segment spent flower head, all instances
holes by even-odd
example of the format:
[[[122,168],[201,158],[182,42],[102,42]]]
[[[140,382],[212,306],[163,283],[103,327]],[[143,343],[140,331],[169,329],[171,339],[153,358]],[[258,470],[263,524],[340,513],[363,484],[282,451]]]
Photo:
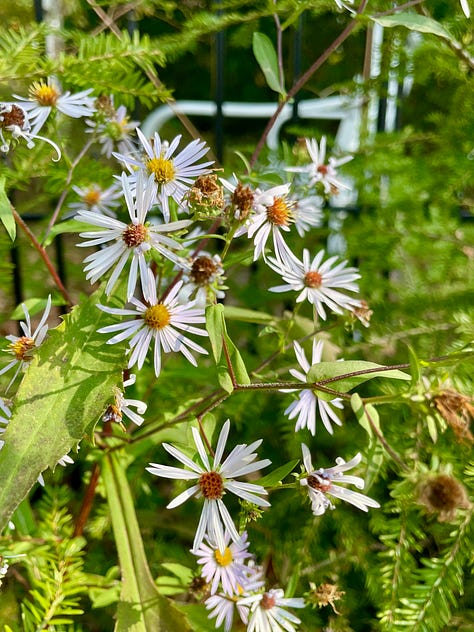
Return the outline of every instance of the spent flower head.
[[[339,483],[355,485],[358,489],[364,489],[364,480],[358,476],[348,475],[344,473],[359,464],[361,460],[361,453],[356,454],[350,461],[346,462],[340,456],[336,460],[336,466],[315,470],[312,464],[310,452],[306,445],[302,444],[303,461],[306,475],[300,479],[300,484],[307,487],[313,513],[317,516],[324,514],[326,510],[335,508],[328,497],[330,495],[345,501],[366,512],[369,507],[377,508],[381,506],[378,502],[358,492],[340,486]]]
[[[112,155],[113,151],[115,150],[124,155],[133,154],[136,150],[136,145],[134,139],[135,135],[135,131],[139,124],[139,121],[131,121],[127,111],[126,107],[122,105],[117,108],[114,107],[113,96],[110,97],[102,97],[96,101],[96,114],[94,119],[85,120],[88,127],[87,132],[95,134],[96,139],[102,147],[101,153],[109,159]]]
[[[143,365],[150,345],[154,340],[154,365],[155,375],[159,377],[161,370],[161,353],[180,352],[196,367],[197,363],[190,350],[203,354],[208,353],[205,349],[186,336],[182,332],[206,337],[208,332],[193,325],[205,323],[204,309],[196,307],[195,301],[191,301],[184,305],[179,303],[178,295],[182,285],[182,280],[175,284],[163,300],[157,300],[156,281],[151,271],[148,268],[144,293],[147,298],[146,304],[135,298],[131,298],[130,302],[134,309],[111,308],[98,304],[99,309],[110,314],[120,316],[133,316],[132,320],[128,320],[101,328],[98,333],[116,333],[107,343],[114,344],[130,338],[129,358],[128,369],[136,364],[139,370]]]
[[[224,284],[225,279],[223,266],[219,255],[213,255],[202,251],[190,260],[190,268],[183,273],[184,284],[180,293],[180,300],[184,302],[190,299],[196,300],[197,305],[204,307],[209,303],[215,303],[216,299],[220,299],[224,298],[225,294],[224,290],[228,288]]]
[[[56,161],[61,158],[61,152],[58,146],[51,140],[39,135],[31,130],[31,126],[29,120],[28,115],[25,109],[16,104],[8,103],[0,103],[0,151],[7,154],[12,146],[12,142],[16,143],[21,139],[25,139],[28,149],[34,148],[34,140],[41,140],[46,142],[52,146],[55,150],[57,155]]]
[[[147,404],[139,400],[125,398],[124,393],[117,388],[114,393],[114,403],[109,405],[102,418],[104,422],[113,422],[117,423],[125,430],[122,421],[124,416],[128,418],[139,427],[145,419],[141,416],[147,411]],[[136,375],[132,374],[129,378],[123,382],[123,387],[125,388],[134,384],[136,380]],[[131,407],[135,408],[136,411],[132,410]]]
[[[263,441],[258,440],[249,445],[243,444],[237,445],[222,463],[223,455],[230,428],[230,422],[228,419],[224,424],[219,436],[214,456],[210,459],[197,428],[192,428],[193,437],[199,456],[197,463],[173,446],[163,442],[164,449],[190,469],[183,469],[151,463],[147,470],[152,474],[166,478],[196,481],[194,485],[182,493],[169,503],[167,508],[171,509],[180,505],[191,497],[204,498],[204,504],[193,544],[193,551],[197,551],[206,536],[216,543],[220,552],[224,554],[226,549],[225,531],[227,531],[233,542],[239,542],[240,538],[229,512],[222,499],[229,492],[256,505],[269,507],[269,503],[259,496],[268,494],[261,485],[239,481],[235,478],[255,472],[271,464],[268,459],[255,461],[257,454],[253,452]]]

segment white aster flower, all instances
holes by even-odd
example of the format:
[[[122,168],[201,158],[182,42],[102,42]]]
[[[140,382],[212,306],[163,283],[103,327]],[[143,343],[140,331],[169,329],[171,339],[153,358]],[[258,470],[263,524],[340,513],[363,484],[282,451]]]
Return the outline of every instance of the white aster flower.
[[[183,276],[184,284],[180,293],[180,301],[185,302],[190,299],[194,299],[197,305],[204,308],[209,303],[215,303],[217,299],[221,299],[225,297],[224,290],[228,288],[224,285],[225,278],[223,267],[219,255],[212,255],[201,250],[198,256],[194,257],[190,263],[190,269],[184,272]]]
[[[92,115],[95,110],[93,97],[87,96],[94,90],[88,89],[72,95],[69,91],[61,93],[59,87],[51,81],[47,83],[42,81],[38,82],[33,82],[29,89],[29,98],[14,95],[20,102],[21,107],[29,113],[29,117],[33,125],[33,134],[37,134],[43,126],[53,109],[55,109],[68,116],[74,118],[78,118]]]
[[[106,215],[110,217],[116,217],[114,209],[120,205],[119,199],[123,194],[121,188],[115,183],[104,189],[95,182],[86,187],[72,186],[73,191],[80,197],[81,202],[74,202],[69,204],[69,208],[75,212],[85,210],[95,213]]]
[[[464,14],[466,18],[470,18],[470,9],[469,5],[468,0],[460,0],[461,7]]]
[[[195,178],[210,171],[206,168],[214,163],[210,161],[196,165],[194,163],[205,155],[209,149],[206,144],[198,139],[192,141],[177,155],[173,156],[181,139],[181,135],[176,136],[170,144],[162,140],[156,131],[150,142],[141,131],[138,127],[136,131],[141,143],[144,154],[140,160],[127,155],[114,153],[115,157],[124,163],[131,173],[130,180],[134,183],[137,177],[136,169],[141,169],[148,175],[152,175],[157,185],[157,201],[161,205],[164,218],[167,223],[170,219],[169,198],[173,198],[178,205],[182,205],[183,198],[192,185]]]
[[[307,476],[299,480],[300,484],[307,487],[313,513],[317,516],[324,514],[328,508],[334,509],[334,505],[330,501],[327,494],[345,501],[366,512],[369,506],[375,508],[381,507],[378,502],[358,492],[342,487],[333,483],[345,483],[354,485],[359,489],[363,489],[365,484],[363,479],[357,476],[344,474],[361,462],[361,454],[359,453],[348,462],[338,456],[336,460],[336,466],[324,469],[314,470],[311,460],[310,452],[306,445],[302,444],[303,461]]]
[[[110,159],[115,148],[119,153],[127,155],[136,152],[136,145],[133,138],[135,131],[139,124],[139,121],[131,121],[127,113],[126,107],[122,105],[115,109],[113,101],[113,97],[108,98],[101,97],[96,102],[97,112],[94,120],[86,120],[86,124],[91,128],[86,131],[95,134],[98,142],[102,145],[101,153]]]
[[[117,423],[125,430],[122,421],[124,415],[139,427],[145,419],[141,416],[147,411],[147,404],[141,401],[124,397],[124,393],[118,389],[115,389],[114,396],[114,403],[109,405],[102,418],[104,422],[113,422]],[[126,388],[126,387],[134,384],[136,380],[136,374],[131,374],[129,379],[123,382],[123,387]],[[132,410],[131,407],[135,408],[136,412]]]
[[[202,354],[208,353],[205,349],[180,332],[203,336],[208,336],[207,332],[192,325],[205,322],[204,309],[196,308],[195,301],[191,301],[184,305],[179,304],[178,295],[182,285],[182,281],[175,284],[163,301],[158,301],[156,290],[156,282],[150,269],[148,269],[147,281],[144,290],[144,294],[147,298],[147,305],[135,298],[131,298],[130,302],[136,309],[127,309],[111,308],[98,304],[99,309],[110,314],[121,316],[133,316],[133,319],[101,328],[97,332],[102,333],[119,332],[110,339],[106,344],[114,344],[130,338],[130,357],[128,368],[137,365],[138,369],[142,368],[151,343],[154,338],[154,364],[155,376],[159,376],[161,369],[161,353],[180,352],[196,367],[197,363],[189,349]]]
[[[108,217],[86,210],[81,211],[75,216],[76,220],[98,226],[104,229],[100,231],[89,231],[79,234],[88,242],[77,244],[81,247],[100,246],[109,242],[113,242],[84,259],[85,265],[86,278],[93,284],[104,274],[115,266],[106,286],[105,293],[110,295],[128,261],[132,259],[128,278],[127,299],[132,297],[136,287],[138,276],[140,276],[144,296],[148,299],[146,292],[147,264],[145,253],[153,248],[165,258],[182,267],[187,264],[174,251],[181,249],[181,245],[163,233],[179,230],[189,225],[190,221],[186,220],[160,225],[147,223],[147,214],[155,202],[156,186],[151,175],[148,179],[143,173],[138,174],[135,195],[133,195],[126,175],[124,172],[121,177],[123,192],[131,221],[129,225],[117,219]]]
[[[292,402],[284,412],[291,419],[298,418],[295,427],[295,432],[306,427],[314,437],[316,426],[316,411],[319,410],[319,414],[324,426],[329,433],[333,434],[332,422],[341,427],[342,423],[334,408],[343,409],[342,398],[335,398],[328,402],[318,398],[317,394],[311,389],[304,389],[298,393],[298,397],[296,401]],[[312,365],[317,364],[321,361],[324,341],[313,339],[312,356],[312,360],[311,365],[307,360],[304,350],[298,342],[294,341],[294,349],[299,364],[304,372],[294,369],[290,369],[291,375],[305,384],[307,381],[306,377]],[[284,392],[291,392],[289,389]]]
[[[24,335],[20,336],[9,335],[5,337],[10,343],[6,352],[14,356],[13,360],[0,370],[0,376],[16,365],[18,365],[16,372],[10,383],[10,386],[16,378],[20,371],[25,369],[28,365],[32,358],[31,351],[40,346],[45,338],[48,328],[47,320],[51,309],[51,297],[49,294],[44,312],[36,329],[32,333],[30,314],[25,304],[22,304],[26,322],[21,321],[19,325]]]
[[[166,506],[170,509],[176,507],[191,497],[204,498],[204,504],[193,544],[194,552],[198,549],[206,535],[216,543],[220,551],[224,554],[226,547],[224,529],[228,532],[233,542],[239,542],[240,537],[229,513],[222,499],[227,491],[247,501],[263,507],[269,506],[269,502],[258,496],[267,494],[266,490],[260,485],[235,480],[235,478],[255,472],[271,464],[268,459],[253,462],[258,455],[252,451],[261,445],[262,440],[258,440],[249,445],[241,444],[234,447],[228,457],[221,463],[231,423],[228,419],[224,424],[219,436],[212,465],[198,430],[192,427],[193,436],[202,465],[193,461],[174,446],[163,443],[165,450],[190,469],[183,469],[152,463],[146,470],[155,475],[171,479],[194,480],[198,482],[179,495]]]
[[[202,565],[202,576],[211,587],[210,590],[211,594],[216,594],[220,583],[222,586],[222,591],[227,594],[231,594],[238,593],[240,587],[245,586],[248,576],[248,567],[243,562],[252,555],[247,551],[249,544],[246,531],[244,532],[237,542],[230,543],[230,535],[226,532],[224,533],[225,551],[221,552],[216,542],[207,535],[204,540],[196,550],[192,551],[194,555],[198,556],[197,564]]]
[[[26,141],[27,146],[30,150],[34,145],[34,140],[43,140],[52,146],[55,150],[57,154],[56,162],[61,158],[61,152],[58,146],[54,142],[31,131],[31,127],[27,113],[23,108],[11,103],[0,103],[0,150],[4,153],[8,153],[12,142],[22,138]]]
[[[310,164],[299,167],[287,167],[286,170],[291,172],[304,173],[309,176],[309,186],[313,186],[318,183],[322,183],[325,194],[337,194],[340,188],[348,189],[350,188],[337,178],[337,168],[353,159],[353,156],[347,156],[337,159],[330,157],[325,164],[326,154],[326,137],[323,136],[319,145],[315,139],[305,139],[307,149],[312,161]]]
[[[294,254],[287,249],[280,260],[269,257],[268,264],[274,271],[281,275],[286,284],[269,288],[273,292],[284,292],[292,290],[300,292],[295,302],[309,301],[322,319],[326,319],[325,305],[337,314],[342,314],[344,309],[352,309],[360,306],[360,301],[341,292],[340,290],[358,292],[359,288],[355,281],[361,277],[356,268],[346,266],[346,260],[336,264],[338,257],[334,256],[323,262],[324,250],[319,251],[311,261],[308,249],[304,249],[302,262],[296,258]]]
[[[293,608],[305,608],[305,603],[303,598],[284,598],[284,591],[280,589],[271,589],[269,591],[244,597],[237,602],[241,605],[248,605],[250,608],[247,632],[295,632],[296,628],[293,625],[298,625],[301,621],[296,616],[284,609],[288,607]]]
[[[316,228],[321,226],[323,218],[323,210],[322,212],[323,199],[319,196],[314,195],[291,201],[293,205],[292,209],[293,213],[295,227],[300,237],[303,237],[306,232],[313,228]]]

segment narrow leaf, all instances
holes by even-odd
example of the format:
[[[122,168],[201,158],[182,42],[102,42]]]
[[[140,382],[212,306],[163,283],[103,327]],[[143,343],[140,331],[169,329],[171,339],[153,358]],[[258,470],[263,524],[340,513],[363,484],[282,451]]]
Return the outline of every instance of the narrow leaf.
[[[377,377],[381,377],[389,379],[410,380],[411,376],[397,369],[389,369],[375,363],[363,361],[339,361],[335,362],[321,362],[312,366],[307,375],[307,383],[321,383],[330,380],[327,384],[328,387],[333,388],[341,392],[345,392],[362,383]]]
[[[253,35],[253,51],[257,61],[265,77],[267,83],[270,88],[281,95],[286,95],[285,90],[280,81],[277,55],[272,42],[267,36],[262,33],[256,32]]]
[[[402,26],[417,32],[433,34],[450,41],[454,41],[454,39],[450,33],[438,22],[432,18],[414,13],[399,13],[392,15],[382,16],[371,19],[382,26],[390,28],[393,27]]]
[[[5,227],[9,236],[12,241],[14,241],[16,236],[16,224],[13,216],[11,204],[9,199],[5,191],[5,178],[4,176],[0,178],[0,219]]]
[[[286,477],[289,473],[293,471],[297,464],[298,464],[299,460],[293,460],[273,470],[272,472],[256,481],[257,484],[267,487],[274,487],[280,484]]]
[[[177,630],[185,632],[192,632],[184,616],[166,598],[159,594],[149,569],[134,506],[134,502],[123,465],[120,460],[120,455],[116,452],[107,454],[103,461],[102,473],[111,515],[112,525],[120,563],[122,579],[122,589],[117,614],[115,632],[173,632]]]

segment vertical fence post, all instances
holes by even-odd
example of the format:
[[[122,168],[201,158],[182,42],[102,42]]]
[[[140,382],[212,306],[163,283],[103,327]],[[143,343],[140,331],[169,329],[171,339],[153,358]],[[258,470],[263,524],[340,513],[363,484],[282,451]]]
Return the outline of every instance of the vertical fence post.
[[[223,112],[224,90],[224,31],[221,30],[216,33],[215,40],[215,49],[216,53],[215,70],[216,75],[214,96],[216,107],[216,112],[214,128],[215,136],[215,148],[217,161],[221,164],[223,163],[224,145],[224,121]],[[222,12],[219,8],[216,13],[220,16]]]

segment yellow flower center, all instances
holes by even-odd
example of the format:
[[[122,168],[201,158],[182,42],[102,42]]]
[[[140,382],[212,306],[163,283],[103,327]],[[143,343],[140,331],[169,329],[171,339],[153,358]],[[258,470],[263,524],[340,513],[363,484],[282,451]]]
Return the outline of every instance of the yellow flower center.
[[[292,215],[290,206],[286,202],[285,198],[279,197],[275,197],[272,205],[267,208],[267,217],[270,222],[276,225],[282,226],[286,226],[290,223],[292,219]]]
[[[37,101],[40,105],[45,106],[53,106],[56,104],[59,94],[55,88],[41,82],[34,82],[29,90],[30,96]]]
[[[148,239],[148,231],[147,227],[142,224],[131,224],[122,232],[122,239],[128,248],[134,248],[138,246]]]
[[[221,475],[216,472],[212,471],[210,472],[206,472],[201,475],[199,479],[199,484],[200,490],[204,498],[211,500],[216,500],[221,498],[223,494],[224,490],[223,480]]]
[[[146,167],[149,173],[153,173],[155,177],[156,182],[160,184],[165,184],[172,181],[175,175],[175,169],[172,161],[164,158],[160,156],[159,158],[152,158],[146,162]]]
[[[10,343],[9,347],[13,355],[15,355],[16,359],[20,361],[29,361],[32,359],[26,356],[28,352],[35,347],[35,343],[33,339],[27,336],[23,336],[18,338],[15,342]]]
[[[311,271],[305,274],[304,281],[305,286],[310,288],[317,289],[321,287],[322,283],[322,277],[320,273],[316,271]]]
[[[162,329],[167,326],[170,322],[170,313],[166,306],[162,304],[157,304],[148,308],[145,312],[144,316],[144,320],[147,326],[153,329]]]
[[[217,563],[221,566],[227,566],[231,564],[233,560],[232,552],[231,551],[229,547],[226,547],[226,548],[223,554],[219,550],[215,550],[215,558]]]
[[[91,189],[87,191],[83,197],[83,200],[87,206],[91,207],[98,203],[100,200],[101,194],[100,190],[92,189]]]

